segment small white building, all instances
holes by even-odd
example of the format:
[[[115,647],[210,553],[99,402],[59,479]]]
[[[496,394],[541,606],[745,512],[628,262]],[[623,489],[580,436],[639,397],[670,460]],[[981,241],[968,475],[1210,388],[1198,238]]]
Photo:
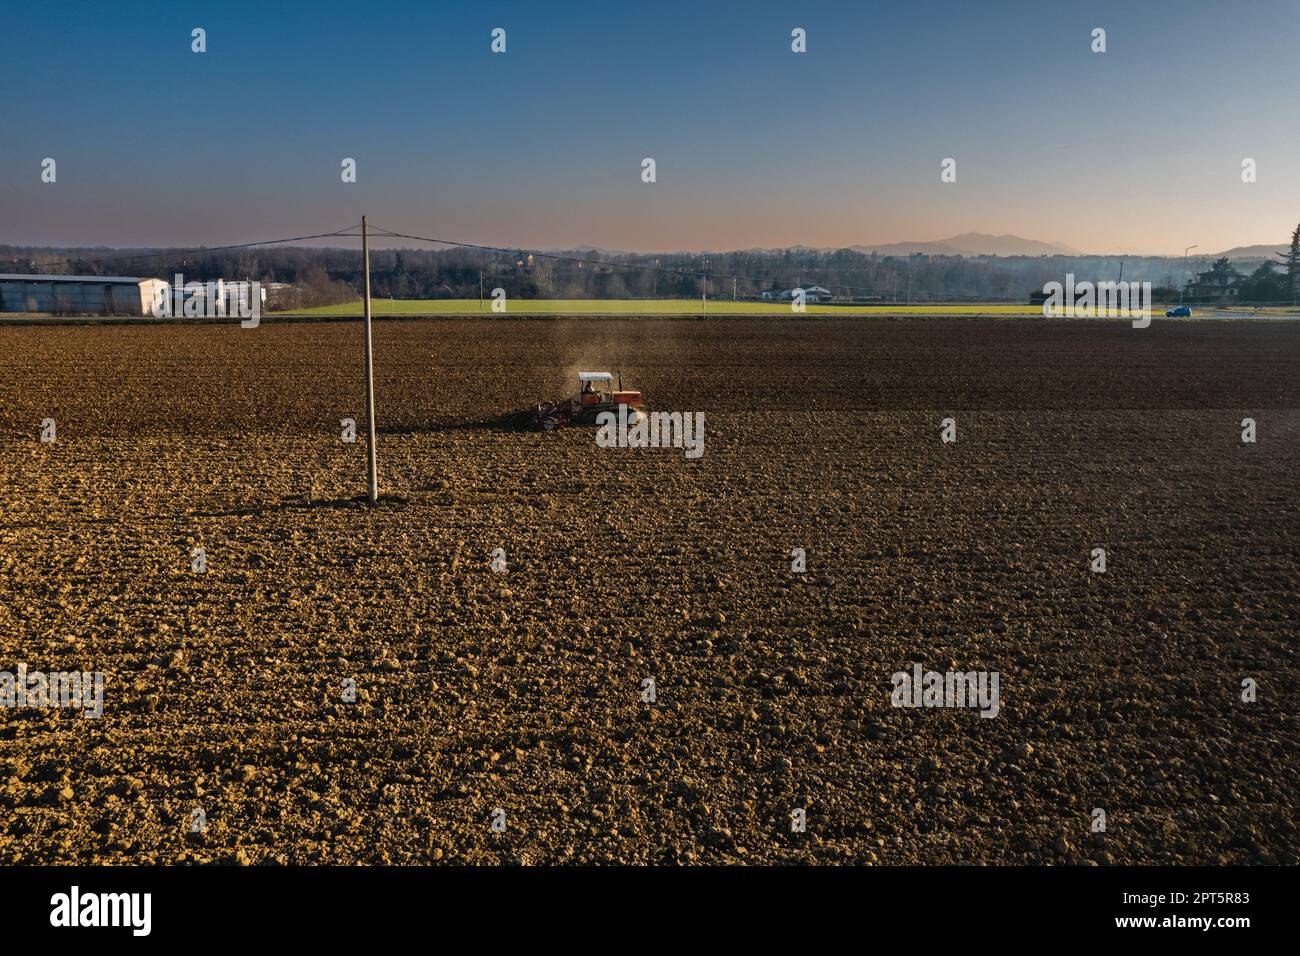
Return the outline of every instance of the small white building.
[[[0,274],[0,313],[49,313],[59,315],[89,314],[142,316],[152,314],[152,305],[158,296],[166,293],[168,283],[158,279],[133,277]]]
[[[783,291],[779,294],[779,298],[784,301],[792,300],[800,287],[803,291],[805,303],[831,302],[833,298],[831,291],[818,285],[806,285]]]

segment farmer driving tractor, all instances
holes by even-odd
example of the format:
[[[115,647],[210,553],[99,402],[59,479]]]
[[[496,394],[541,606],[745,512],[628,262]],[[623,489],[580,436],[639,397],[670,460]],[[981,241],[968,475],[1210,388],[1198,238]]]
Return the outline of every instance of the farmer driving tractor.
[[[547,431],[569,424],[596,425],[600,413],[620,414],[620,408],[626,408],[622,413],[630,424],[635,424],[644,412],[645,405],[641,390],[622,389],[621,376],[618,387],[614,387],[615,376],[607,372],[579,372],[580,387],[578,396],[556,402],[539,403],[536,409],[529,416],[533,424]]]

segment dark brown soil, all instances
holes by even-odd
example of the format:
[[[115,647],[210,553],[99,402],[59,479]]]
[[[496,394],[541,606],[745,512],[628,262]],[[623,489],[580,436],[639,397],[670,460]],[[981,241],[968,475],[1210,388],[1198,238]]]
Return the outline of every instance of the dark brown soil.
[[[1300,593],[1300,323],[1066,322],[918,319],[382,321],[375,329],[383,504],[366,507],[359,324],[0,328],[0,670],[103,670],[107,680],[102,719],[61,710],[0,709],[0,862],[524,862],[1297,863],[1297,610]],[[706,413],[705,455],[690,462],[679,449],[599,449],[589,428],[544,435],[501,427],[510,412],[571,391],[578,368],[617,370],[658,409]],[[893,708],[890,675],[912,667],[999,672],[1002,711]],[[340,441],[343,417],[357,419],[362,440]],[[807,573],[791,572],[790,549],[807,549]],[[956,419],[958,442],[940,442],[942,418]],[[1107,549],[1107,572],[1089,572],[1094,547]],[[208,572],[190,572],[193,547],[206,549]],[[1258,442],[1241,442],[1242,418],[1257,420]],[[44,418],[57,420],[56,443],[38,440]],[[806,809],[807,832],[791,832],[793,809]],[[655,680],[657,703],[642,702],[642,679]],[[1095,807],[1107,815],[1105,834],[1089,830]],[[206,833],[190,833],[195,808],[206,814]],[[344,679],[356,679],[357,702],[343,701]],[[1242,701],[1244,679],[1257,682],[1258,700]]]

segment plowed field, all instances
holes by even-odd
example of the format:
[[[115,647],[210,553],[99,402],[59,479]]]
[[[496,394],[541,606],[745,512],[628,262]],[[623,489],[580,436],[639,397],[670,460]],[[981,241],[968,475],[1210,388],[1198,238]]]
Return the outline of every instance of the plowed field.
[[[1064,321],[811,318],[392,320],[375,325],[382,503],[367,506],[359,323],[0,328],[0,671],[103,671],[103,716],[59,708],[0,708],[0,862],[94,862],[1209,863],[1297,862],[1297,612],[1300,590],[1300,324]],[[597,448],[592,428],[529,433],[504,426],[510,412],[574,391],[577,369],[616,370],[658,410],[705,413],[705,450]],[[1000,710],[893,707],[891,675],[913,668],[999,673]],[[358,421],[358,441],[341,441],[342,418]],[[942,419],[954,418],[957,441],[941,442]],[[1106,549],[1106,572],[1089,570],[1097,547]],[[1241,441],[1245,417],[1256,420],[1257,441]],[[792,571],[794,548],[806,551],[807,571]],[[42,420],[55,420],[55,441],[41,442]]]

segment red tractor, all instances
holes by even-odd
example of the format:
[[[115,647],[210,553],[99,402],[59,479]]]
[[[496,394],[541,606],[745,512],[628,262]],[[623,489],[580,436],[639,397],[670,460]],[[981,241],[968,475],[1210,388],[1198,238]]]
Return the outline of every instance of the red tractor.
[[[613,388],[614,376],[606,372],[579,372],[579,392],[576,397],[564,399],[557,402],[539,403],[532,415],[533,425],[549,432],[566,425],[595,425],[601,412],[617,413],[620,405],[627,406],[627,425],[635,425],[646,410],[640,390],[623,390],[620,375],[619,388]]]

